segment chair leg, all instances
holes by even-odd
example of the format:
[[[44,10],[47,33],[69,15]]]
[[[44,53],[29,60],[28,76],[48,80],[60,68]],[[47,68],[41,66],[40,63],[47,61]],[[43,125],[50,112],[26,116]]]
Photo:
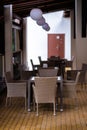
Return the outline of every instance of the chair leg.
[[[10,96],[10,106],[12,104],[12,100]]]
[[[7,96],[6,98],[6,106],[7,108],[7,104],[8,100],[7,102],[8,98]]]
[[[38,116],[38,102],[37,105],[37,111],[36,116]]]
[[[34,100],[33,103],[33,109],[35,112],[35,100],[33,99]]]
[[[55,108],[55,103],[53,103],[54,112],[53,115],[56,115]]]
[[[33,94],[33,109],[35,112],[35,98]]]
[[[25,111],[26,109],[26,96],[25,98]]]
[[[76,96],[75,100],[75,104],[77,110],[78,108],[78,100]]]
[[[8,104],[8,98],[10,98],[10,102],[9,100],[10,104],[9,102],[10,106],[12,104],[11,99],[11,97],[6,97],[6,107]]]
[[[56,97],[56,110],[58,110],[58,97]]]

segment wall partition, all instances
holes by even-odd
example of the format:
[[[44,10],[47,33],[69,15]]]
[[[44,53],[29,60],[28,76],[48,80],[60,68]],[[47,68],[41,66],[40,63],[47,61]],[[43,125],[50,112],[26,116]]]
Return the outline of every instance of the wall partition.
[[[49,25],[50,26],[50,30],[49,31],[45,31],[41,26],[37,25],[36,21],[32,20],[29,16],[27,19],[27,60],[29,67],[29,69],[33,69],[31,67],[30,59],[33,59],[34,64],[38,64],[39,63],[38,58],[38,56],[41,56],[43,60],[46,60],[48,57],[48,34],[65,34],[65,51],[64,49],[65,55],[64,53],[65,57],[65,58],[70,59],[71,59],[71,21],[70,17],[64,18],[63,15],[63,11],[59,11],[55,12],[44,14],[43,15],[46,21]]]

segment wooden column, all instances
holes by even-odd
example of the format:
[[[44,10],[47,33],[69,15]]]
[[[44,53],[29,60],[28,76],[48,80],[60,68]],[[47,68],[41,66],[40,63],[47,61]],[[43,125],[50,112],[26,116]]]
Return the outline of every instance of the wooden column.
[[[4,6],[4,10],[5,24],[5,70],[6,72],[9,71],[13,72],[12,56],[12,5],[6,5]]]
[[[27,43],[26,39],[27,39],[26,35],[27,27],[27,19],[25,19],[27,18],[23,19],[23,62],[22,63],[26,65],[27,65]]]

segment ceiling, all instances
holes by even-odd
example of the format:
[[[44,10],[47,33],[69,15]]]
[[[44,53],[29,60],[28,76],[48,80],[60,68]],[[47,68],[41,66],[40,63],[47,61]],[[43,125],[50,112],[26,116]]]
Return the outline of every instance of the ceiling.
[[[40,8],[43,12],[44,13],[52,12],[62,10],[72,9],[74,8],[74,4],[75,0],[1,0],[0,3],[0,19],[1,21],[4,17],[4,5],[12,4],[13,9],[13,13],[21,17],[22,18],[29,16],[30,12],[31,9],[34,8]]]

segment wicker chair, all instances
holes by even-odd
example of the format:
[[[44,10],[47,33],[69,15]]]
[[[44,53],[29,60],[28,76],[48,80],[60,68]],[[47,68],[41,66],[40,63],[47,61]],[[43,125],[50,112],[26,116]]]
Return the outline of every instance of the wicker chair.
[[[36,70],[40,67],[40,64],[34,64],[32,59],[30,59],[31,65],[32,65],[32,69],[35,71]]]
[[[87,64],[86,63],[82,63],[82,67],[80,71],[81,71],[81,73],[79,81],[82,87],[85,85],[85,89],[86,87],[87,78],[86,80],[87,77]]]
[[[50,77],[57,76],[58,72],[58,68],[54,69],[55,68],[51,68],[47,67],[49,68],[39,68],[38,71],[38,75],[41,77]]]
[[[77,85],[79,80],[80,72],[77,72],[76,79],[74,80],[64,80],[63,83],[63,94],[64,98],[74,98],[77,104],[77,98],[76,89],[76,85]]]
[[[82,63],[82,66],[80,70],[68,70],[67,73],[67,79],[74,80],[76,77],[78,71],[80,71],[80,75],[79,82],[81,85],[83,89],[84,84],[86,89],[87,76],[87,64],[86,63]]]
[[[45,67],[44,66],[48,67],[48,60],[42,60],[40,55],[39,57],[38,55],[39,62],[41,67]]]
[[[7,102],[9,97],[11,102],[11,98],[14,97],[24,97],[25,99],[25,110],[26,108],[26,96],[27,86],[27,82],[25,81],[16,81],[11,78],[11,73],[10,72],[6,72],[5,77],[6,84],[7,88],[7,94],[6,101],[6,105],[7,107]]]
[[[56,115],[55,112],[55,105],[56,91],[56,87],[57,77],[35,77],[35,85],[33,85],[33,88],[35,101],[37,105],[37,117],[38,115],[38,104],[41,103],[53,103],[54,107],[54,115]]]

